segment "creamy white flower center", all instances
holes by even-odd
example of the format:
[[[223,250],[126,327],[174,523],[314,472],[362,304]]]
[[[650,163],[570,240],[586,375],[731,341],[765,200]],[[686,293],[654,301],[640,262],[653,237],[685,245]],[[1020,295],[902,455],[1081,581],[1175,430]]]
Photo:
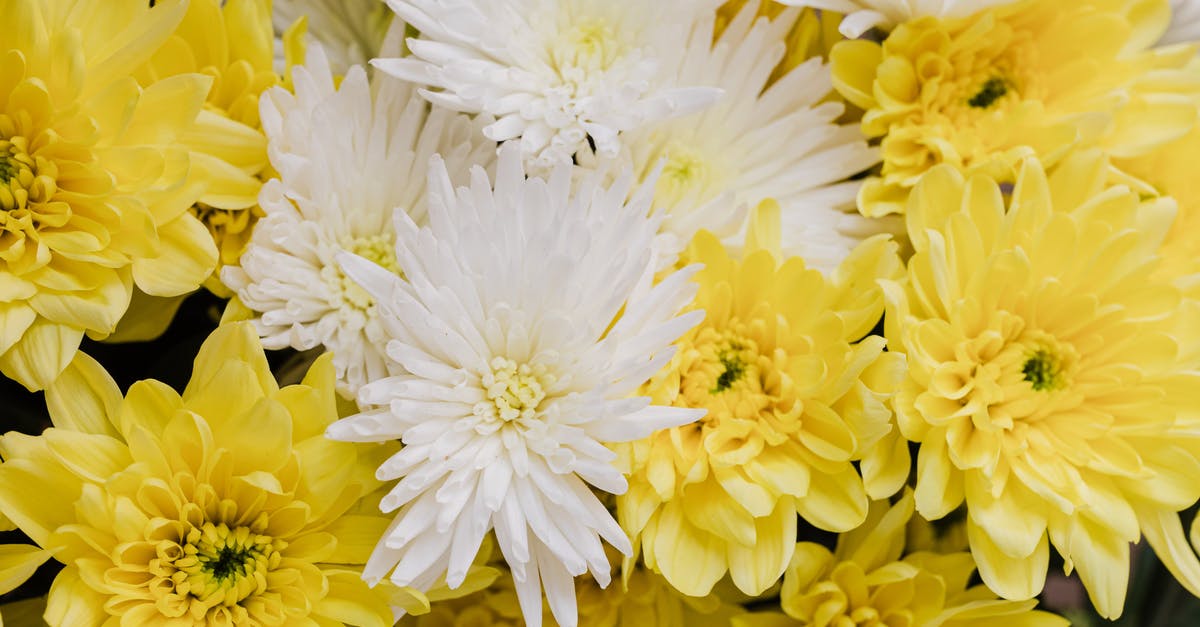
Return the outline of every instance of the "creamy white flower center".
[[[658,205],[670,207],[682,202],[692,191],[700,188],[713,177],[712,167],[708,160],[699,152],[685,146],[673,144],[668,150],[667,157],[656,190],[656,200]]]
[[[551,49],[551,57],[558,71],[566,76],[572,68],[587,70],[602,71],[610,68],[624,52],[624,47],[616,32],[608,22],[599,18],[582,18],[558,37]]]
[[[404,276],[397,261],[394,249],[394,236],[389,234],[378,235],[347,239],[340,244],[343,249],[369,260],[399,276]],[[330,264],[322,274],[333,292],[340,295],[342,302],[354,311],[362,312],[371,308],[375,304],[369,293],[341,271],[337,264]]]
[[[512,360],[501,357],[494,357],[490,363],[491,371],[483,374],[480,379],[488,400],[477,402],[473,408],[473,413],[492,426],[498,427],[510,422],[521,419],[527,420],[536,417],[539,406],[546,396],[546,388],[554,382],[554,377],[548,373],[544,365],[518,364]]]

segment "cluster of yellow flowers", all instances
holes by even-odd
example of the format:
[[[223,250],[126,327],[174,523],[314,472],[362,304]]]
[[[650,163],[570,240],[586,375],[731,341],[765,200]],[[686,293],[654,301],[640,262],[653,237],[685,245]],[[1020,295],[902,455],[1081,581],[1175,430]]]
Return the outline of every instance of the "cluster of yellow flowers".
[[[608,23],[630,25],[643,0],[354,0],[0,0],[0,371],[46,407],[42,424],[0,417],[0,586],[3,621],[59,627],[328,626],[499,627],[512,625],[718,627],[1061,627],[1070,621],[1038,606],[1050,571],[1059,567],[1085,590],[1095,615],[1114,620],[1125,612],[1133,547],[1144,542],[1181,586],[1200,598],[1200,515],[1185,529],[1200,492],[1200,58],[1184,33],[1200,7],[1166,0],[663,0],[699,16],[658,60]],[[491,303],[426,279],[451,254],[479,273],[526,271],[526,263],[488,269],[483,252],[443,246],[426,258],[403,242],[433,239],[455,198],[491,207],[493,202],[535,205],[579,181],[641,180],[650,190],[613,187],[587,196],[645,198],[658,239],[629,235],[648,260],[634,293],[591,295],[614,306],[595,338],[569,338],[571,310],[540,316]],[[815,151],[795,166],[822,173],[840,158],[850,170],[821,179],[756,163],[726,167],[652,126],[653,158],[640,154],[632,109],[602,116],[593,88],[626,94],[677,61],[668,87],[689,87],[706,62],[674,59],[699,45],[740,76],[704,82],[687,96],[725,98],[694,127],[699,136],[735,117],[764,120],[752,142]],[[160,340],[180,309],[228,300],[208,334],[181,389],[153,379],[119,386],[115,346]],[[671,349],[623,359],[593,356],[569,376],[558,372],[578,343],[651,345],[625,327],[657,286],[691,282]],[[330,146],[299,138],[345,118],[360,126],[344,140],[379,165],[403,153],[402,192],[329,192],[364,167],[321,159]],[[490,48],[477,60],[440,4],[509,27],[514,15],[559,34],[544,56]],[[561,511],[591,517],[544,478],[566,474],[618,524],[633,551],[604,534],[611,568],[586,557],[594,538],[535,521]],[[644,411],[595,410],[594,425],[685,414],[644,438],[608,437],[565,412],[629,381],[597,372],[617,366],[642,374],[629,388]],[[403,452],[452,440],[451,454],[514,455],[511,477],[468,486],[461,465],[427,472]],[[482,379],[448,363],[481,345],[522,345],[550,367],[496,356]],[[419,352],[412,336],[451,337],[424,293],[436,293],[481,330]],[[548,604],[522,587],[552,551],[578,549],[574,592],[541,565]],[[589,111],[570,162],[522,191],[503,180],[542,177],[575,128],[562,112]],[[432,433],[420,423],[458,401],[489,423]],[[523,481],[552,505],[516,525],[503,503]],[[344,249],[376,262],[378,274],[414,285],[381,292],[344,263]],[[317,305],[301,288],[340,290],[330,315],[300,319]],[[282,289],[289,250],[317,267]],[[804,76],[821,83],[796,111],[784,110]],[[852,243],[833,263],[807,256],[835,239]],[[499,143],[521,145],[524,173],[492,152]],[[264,347],[299,349],[300,375]],[[398,204],[395,220],[364,217],[370,203]],[[454,525],[486,507],[505,522]],[[355,418],[388,437],[331,428]],[[412,127],[421,133],[397,148],[381,138]],[[584,250],[599,240],[562,229],[561,238]],[[470,449],[466,438],[497,432],[496,446]],[[568,91],[519,64],[564,77]],[[759,42],[768,62],[737,53]],[[313,232],[333,223],[350,226],[323,239]],[[546,443],[560,429],[576,449]],[[375,104],[343,105],[357,89]],[[526,16],[565,5],[558,17]]]

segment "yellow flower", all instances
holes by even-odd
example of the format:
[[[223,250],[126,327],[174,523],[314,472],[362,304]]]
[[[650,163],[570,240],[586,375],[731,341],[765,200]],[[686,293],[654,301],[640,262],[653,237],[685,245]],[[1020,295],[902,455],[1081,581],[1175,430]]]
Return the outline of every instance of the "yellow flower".
[[[1027,1],[983,11],[965,19],[922,18],[899,25],[881,45],[864,39],[836,44],[831,57],[835,86],[848,100],[866,110],[861,127],[869,137],[882,137],[883,163],[880,177],[866,181],[859,195],[860,210],[871,216],[903,211],[908,194],[921,175],[937,164],[947,164],[965,173],[985,173],[1003,182],[1012,182],[1021,161],[1034,153],[1049,167],[1074,147],[1101,146],[1119,156],[1135,156],[1186,133],[1197,116],[1188,94],[1196,83],[1183,68],[1194,52],[1189,47],[1149,50],[1165,26],[1169,10],[1167,0],[1083,0],[1068,2]]]
[[[62,3],[49,0],[9,0],[0,13],[0,28],[6,35],[0,45],[0,316],[0,371],[32,390],[47,387],[72,360],[85,333],[100,339],[112,332],[129,304],[133,284],[148,294],[172,296],[194,290],[213,268],[216,252],[202,225],[186,211],[199,192],[186,182],[189,166],[188,152],[176,144],[180,135],[194,124],[211,79],[194,73],[138,85],[129,74],[162,44],[183,15],[185,4],[166,0],[150,11],[135,3]]]
[[[884,306],[873,281],[900,271],[892,241],[878,237],[865,241],[828,280],[796,257],[779,264],[768,250],[754,250],[741,262],[734,261],[713,235],[703,231],[687,251],[687,260],[706,266],[696,276],[701,288],[692,306],[706,311],[706,320],[683,336],[673,360],[640,391],[656,404],[708,409],[708,415],[696,423],[658,432],[649,439],[619,448],[631,475],[629,491],[617,499],[618,519],[642,552],[647,563],[684,594],[703,597],[728,570],[735,585],[746,594],[758,595],[780,578],[794,548],[798,513],[820,528],[837,531],[852,529],[866,517],[869,496],[884,497],[899,489],[908,472],[908,448],[890,425],[891,413],[885,403],[904,372],[900,355],[883,352],[884,338],[868,335]],[[862,459],[862,477],[851,462]]]
[[[377,511],[378,494],[372,470],[396,447],[339,443],[324,439],[324,429],[337,418],[333,367],[328,355],[318,359],[300,385],[278,388],[254,331],[247,322],[220,326],[201,348],[189,383],[182,396],[158,381],[138,381],[123,399],[115,383],[97,363],[81,353],[46,394],[53,426],[38,437],[12,432],[0,438],[0,506],[28,536],[66,566],[51,586],[45,618],[51,625],[82,626],[119,623],[138,626],[259,624],[392,625],[390,603],[401,604],[406,591],[381,587],[371,591],[361,579],[361,566],[390,521]],[[418,594],[406,593],[416,610],[424,603]]]
[[[1170,196],[1178,202],[1178,213],[1160,252],[1163,259],[1158,275],[1173,281],[1193,298],[1200,298],[1200,179],[1196,175],[1196,164],[1200,162],[1200,125],[1183,137],[1165,145],[1147,155],[1134,159],[1118,159],[1113,162],[1122,170],[1152,185],[1157,193]]]
[[[978,174],[966,180],[951,166],[932,169],[913,192],[907,218],[915,249],[906,282],[883,281],[888,300],[887,333],[893,349],[908,353],[909,373],[894,401],[902,433],[919,444],[915,506],[928,520],[942,518],[966,499],[968,540],[984,582],[1006,599],[1029,599],[1043,589],[1050,543],[1079,574],[1100,614],[1111,618],[1121,615],[1129,572],[1129,545],[1144,533],[1169,567],[1185,542],[1177,514],[1200,498],[1200,414],[1200,375],[1195,357],[1200,336],[1176,286],[1155,278],[1160,266],[1155,255],[1175,214],[1170,199],[1141,200],[1128,186],[1108,186],[1109,164],[1093,150],[1068,157],[1047,177],[1037,159],[1024,162],[1010,196],[997,182]],[[1199,576],[1185,579],[1185,586],[1200,583]]]
[[[201,73],[214,79],[196,126],[180,138],[192,152],[193,178],[203,184],[204,193],[191,210],[206,225],[220,252],[216,270],[204,286],[221,296],[230,295],[218,279],[221,266],[236,265],[248,242],[255,223],[264,215],[256,200],[263,180],[270,178],[266,138],[261,128],[258,100],[262,92],[283,82],[274,69],[271,0],[191,0],[187,13],[170,39],[138,73],[144,83],[183,73]]]
[[[782,613],[764,612],[734,618],[734,627],[787,627],[793,625],[814,625],[841,627],[1065,627],[1071,623],[1062,617],[1034,609],[1036,601],[1003,601],[983,585],[968,586],[975,568],[970,553],[905,552],[905,524],[913,515],[913,498],[909,491],[892,507],[885,501],[873,502],[868,519],[860,529],[839,536],[835,552],[815,543],[799,543],[786,573],[781,594]]]

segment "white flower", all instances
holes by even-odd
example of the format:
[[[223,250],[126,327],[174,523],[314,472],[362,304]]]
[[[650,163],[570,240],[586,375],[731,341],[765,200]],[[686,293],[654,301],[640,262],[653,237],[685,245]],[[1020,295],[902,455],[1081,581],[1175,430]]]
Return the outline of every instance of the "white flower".
[[[367,384],[357,398],[364,412],[332,424],[326,435],[335,440],[368,442],[402,440],[405,447],[378,468],[380,480],[402,479],[380,503],[384,511],[400,510],[363,571],[372,584],[391,573],[392,582],[424,589],[443,575],[451,589],[461,584],[485,534],[492,528],[511,570],[527,625],[540,625],[543,584],[556,622],[565,627],[577,625],[573,577],[588,572],[605,587],[611,572],[600,538],[627,555],[632,551],[627,537],[589,487],[620,494],[628,487],[605,443],[637,440],[665,427],[691,423],[704,411],[649,405],[649,398],[630,396],[675,354],[671,343],[704,317],[700,311],[674,317],[696,294],[690,267],[652,285],[651,245],[658,224],[648,216],[651,189],[631,190],[631,173],[605,188],[599,175],[588,176],[572,194],[572,165],[555,167],[548,180],[525,176],[517,146],[501,148],[494,192],[484,171],[475,169],[470,187],[454,190],[441,163],[430,168],[429,227],[421,229],[405,214],[397,214],[397,258],[406,272],[406,282],[370,262],[347,254],[340,256],[344,269],[377,300],[388,336],[387,355],[408,373]]]
[[[730,210],[773,198],[781,204],[783,225],[782,242],[785,253],[803,256],[812,268],[834,269],[862,238],[879,231],[879,221],[866,218],[856,212],[855,199],[861,183],[844,181],[878,163],[878,151],[868,145],[857,124],[840,125],[835,122],[845,109],[840,102],[823,100],[833,90],[830,68],[817,57],[792,70],[768,88],[770,75],[787,50],[785,40],[800,12],[788,9],[774,21],[756,17],[758,1],[747,2],[714,44],[713,37],[715,14],[709,14],[693,32],[677,64],[666,68],[663,82],[718,87],[724,92],[716,104],[700,112],[626,134],[624,142],[635,172],[647,176],[666,159],[656,192],[655,209],[665,212],[664,230],[672,236],[662,244],[667,258],[687,244],[698,229],[710,230],[736,247],[745,221],[743,211]]]
[[[430,107],[409,85],[382,75],[371,85],[362,66],[352,66],[337,90],[323,50],[315,46],[309,53],[309,65],[293,70],[295,95],[281,88],[270,89],[261,99],[260,108],[271,163],[280,176],[265,184],[258,199],[267,216],[257,224],[239,267],[227,267],[221,277],[245,305],[260,315],[253,320],[267,348],[311,349],[321,345],[333,352],[340,390],[351,397],[364,382],[389,375],[382,351],[382,336],[372,298],[342,273],[333,256],[341,249],[352,250],[396,272],[404,270],[394,261],[392,215],[397,209],[420,221],[425,215],[426,170],[431,154],[440,153],[456,174],[465,177],[471,164],[493,162],[496,145],[477,140],[479,128],[463,115]]]
[[[678,54],[696,20],[713,11],[721,0],[387,0],[396,13],[420,32],[420,38],[409,40],[412,57],[374,60],[376,66],[398,77],[434,88],[423,93],[437,104],[469,113],[485,112],[497,118],[484,132],[495,141],[519,140],[527,166],[540,173],[559,163],[570,162],[577,152],[590,150],[589,139],[601,157],[616,156],[620,143],[619,134],[648,123],[701,109],[719,95],[712,90],[684,86],[666,90],[653,81],[662,57]]]
[[[273,24],[276,34],[282,34],[303,16],[307,18],[305,42],[310,49],[315,44],[323,47],[334,74],[345,74],[352,65],[365,65],[381,52],[392,14],[382,0],[273,0]],[[282,60],[282,42],[277,41],[277,60]]]
[[[782,4],[810,7],[834,11],[846,15],[839,28],[843,35],[850,38],[857,38],[873,27],[889,30],[897,24],[924,16],[935,16],[945,18],[961,18],[994,6],[1011,3],[1015,0],[777,0]]]
[[[1171,21],[1168,29],[1159,42],[1160,45],[1200,41],[1200,0],[1170,0],[1171,12]]]

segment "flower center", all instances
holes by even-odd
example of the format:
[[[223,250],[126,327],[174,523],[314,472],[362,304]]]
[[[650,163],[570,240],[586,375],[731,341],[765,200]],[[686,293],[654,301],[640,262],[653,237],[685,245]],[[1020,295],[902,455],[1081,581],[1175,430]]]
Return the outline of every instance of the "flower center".
[[[700,188],[712,178],[712,168],[708,160],[696,151],[686,147],[675,144],[667,148],[667,160],[664,166],[656,188],[655,203],[665,207],[670,207],[685,201],[691,192]]]
[[[762,412],[774,402],[774,370],[771,361],[759,353],[759,346],[754,340],[739,332],[744,326],[735,322],[732,329],[719,330],[711,328],[701,329],[684,358],[686,363],[681,369],[680,389],[683,402],[689,407],[704,407],[710,411],[700,423],[714,427],[727,419],[759,421]]]
[[[724,369],[717,378],[716,384],[709,394],[717,394],[727,391],[744,375],[746,368],[746,363],[743,359],[741,354],[744,350],[744,345],[732,341],[728,347],[718,352],[718,360]]]
[[[1046,349],[1037,349],[1029,356],[1022,367],[1022,372],[1025,381],[1029,382],[1035,391],[1044,391],[1058,389],[1064,384],[1061,362],[1057,355]]]
[[[1004,79],[997,77],[992,77],[987,80],[975,95],[968,100],[968,104],[972,107],[980,109],[986,109],[990,107],[998,100],[1008,93],[1008,85]]]
[[[184,556],[175,562],[175,566],[186,576],[190,594],[210,607],[219,604],[233,606],[250,596],[265,591],[267,587],[267,574],[278,566],[282,558],[280,552],[287,543],[254,532],[248,527],[240,526],[232,529],[223,523],[215,525],[210,522],[189,531],[183,547]]]
[[[404,276],[398,264],[394,248],[394,236],[389,233],[349,239],[342,243],[342,248],[366,259],[402,277]],[[333,264],[334,274],[325,278],[332,283],[332,289],[341,295],[344,303],[356,312],[364,312],[373,307],[374,302],[370,294]]]
[[[476,402],[472,413],[484,419],[485,423],[496,428],[513,421],[532,419],[536,417],[539,406],[546,396],[546,388],[556,380],[543,365],[518,364],[512,360],[497,356],[490,362],[491,370],[480,378],[488,400]]]
[[[6,212],[25,209],[30,201],[39,202],[47,202],[57,189],[53,177],[41,172],[46,170],[52,173],[53,169],[46,161],[33,157],[29,152],[28,140],[20,135],[6,139],[0,138],[0,209]]]
[[[570,68],[601,70],[609,68],[623,52],[623,46],[615,31],[608,22],[599,18],[583,18],[576,22],[573,26],[560,36],[558,43],[552,49],[551,57],[560,72]]]

